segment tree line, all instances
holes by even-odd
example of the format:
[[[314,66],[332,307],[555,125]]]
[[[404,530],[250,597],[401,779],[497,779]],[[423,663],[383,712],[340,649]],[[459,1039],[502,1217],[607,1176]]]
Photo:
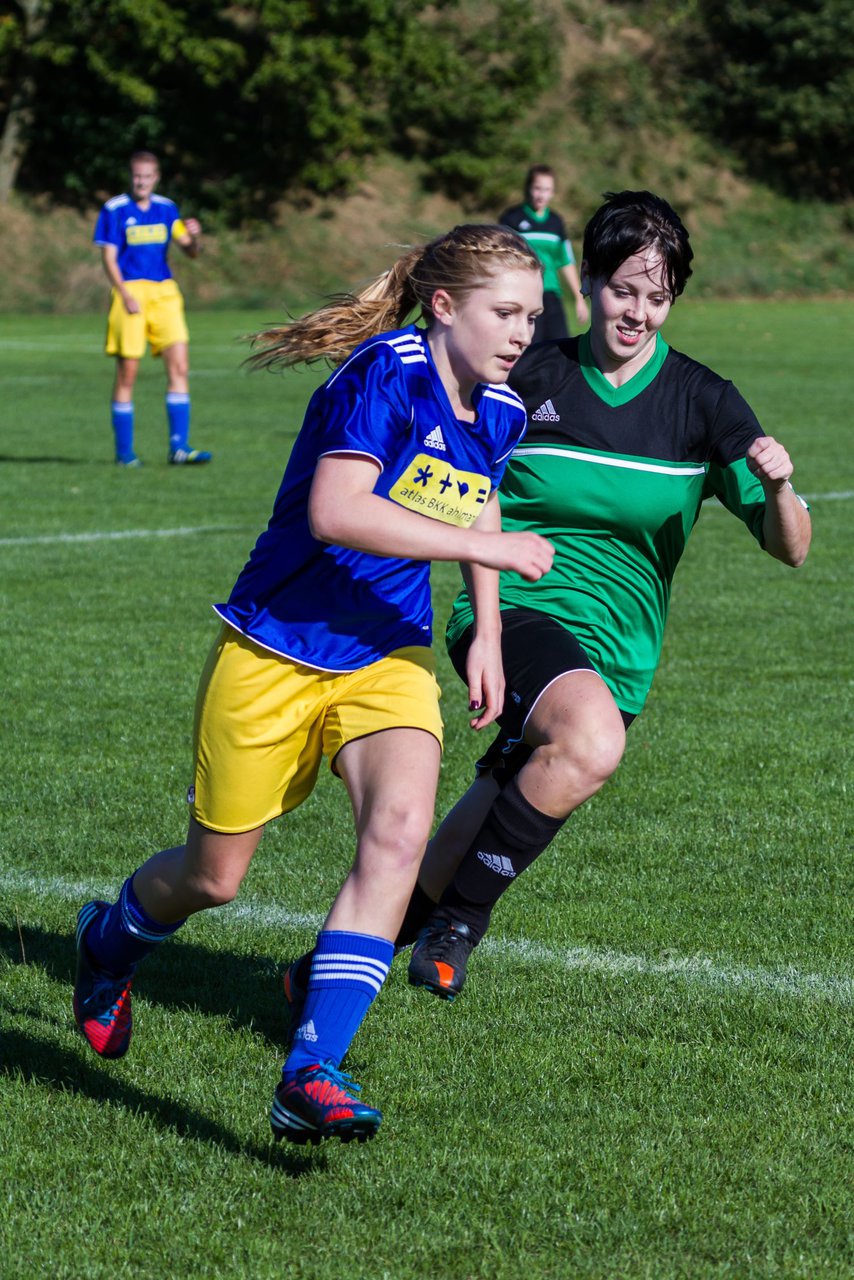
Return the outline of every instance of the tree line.
[[[562,12],[579,6],[564,0],[328,0],[0,0],[0,202],[13,190],[47,194],[64,203],[91,203],[93,195],[115,190],[130,150],[142,146],[160,152],[169,171],[169,191],[233,222],[265,214],[285,193],[344,191],[356,180],[366,157],[383,151],[421,159],[425,181],[469,206],[496,201],[495,162],[526,158],[528,139],[514,126],[558,81],[564,54]],[[756,175],[794,194],[844,200],[852,195],[854,55],[854,9],[849,0],[670,0],[666,3],[609,5],[632,21],[656,25],[656,39],[648,56],[679,90],[687,123],[716,137]],[[569,131],[575,106],[570,98],[564,107]]]

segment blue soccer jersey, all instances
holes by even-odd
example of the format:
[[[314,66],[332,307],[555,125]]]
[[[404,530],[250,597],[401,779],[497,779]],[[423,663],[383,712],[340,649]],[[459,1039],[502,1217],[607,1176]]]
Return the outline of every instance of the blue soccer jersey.
[[[214,607],[227,622],[262,646],[311,667],[331,671],[356,670],[404,646],[431,644],[432,624],[428,562],[373,555],[319,542],[310,533],[307,510],[311,483],[319,458],[332,453],[372,458],[381,468],[373,492],[399,505],[445,523],[467,528],[474,522],[502,477],[507,457],[525,432],[525,412],[519,397],[505,385],[479,385],[472,396],[477,418],[473,423],[457,420],[432,358],[425,333],[413,325],[364,342],[312,397],[283,478],[268,529],[261,535],[226,604]]]
[[[118,266],[125,280],[145,280],[159,282],[171,278],[167,257],[169,245],[173,237],[185,235],[186,230],[174,201],[153,193],[148,210],[141,209],[128,194],[114,197],[104,205],[98,217],[93,239],[97,245],[114,245],[118,250]]]

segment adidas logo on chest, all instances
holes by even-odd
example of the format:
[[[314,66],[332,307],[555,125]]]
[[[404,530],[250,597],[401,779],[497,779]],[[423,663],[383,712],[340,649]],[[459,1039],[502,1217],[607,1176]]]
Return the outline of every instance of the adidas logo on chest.
[[[547,399],[531,416],[533,421],[550,422],[560,422],[560,416],[557,412],[551,400]]]
[[[438,425],[423,439],[423,446],[436,449],[440,451],[446,451],[446,446],[440,426]]]

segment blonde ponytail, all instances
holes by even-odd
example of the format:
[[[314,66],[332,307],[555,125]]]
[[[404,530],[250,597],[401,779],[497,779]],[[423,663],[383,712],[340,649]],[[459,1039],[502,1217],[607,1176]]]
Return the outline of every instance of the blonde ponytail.
[[[336,295],[318,309],[287,324],[271,328],[252,335],[251,343],[258,348],[246,361],[253,368],[281,368],[323,360],[340,364],[358,344],[380,333],[402,327],[414,310],[420,306],[420,319],[432,320],[432,299],[437,289],[443,289],[459,300],[503,270],[530,269],[542,273],[541,264],[523,238],[504,227],[466,223],[424,245],[414,247],[401,256],[393,266],[357,292]]]

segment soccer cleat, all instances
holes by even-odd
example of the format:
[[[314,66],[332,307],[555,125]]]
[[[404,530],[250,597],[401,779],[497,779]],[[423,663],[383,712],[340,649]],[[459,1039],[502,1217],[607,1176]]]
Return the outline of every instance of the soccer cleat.
[[[90,901],[79,911],[77,921],[77,963],[73,999],[74,1016],[79,1029],[93,1050],[102,1057],[110,1059],[122,1057],[130,1046],[132,1027],[131,988],[135,967],[123,975],[117,976],[95,966],[87,955],[84,940],[85,934],[102,909],[110,905],[101,901]]]
[[[361,1090],[350,1076],[340,1071],[331,1061],[302,1068],[291,1082],[282,1081],[277,1087],[269,1116],[275,1140],[287,1139],[295,1144],[318,1143],[323,1139],[336,1137],[345,1143],[355,1139],[362,1143],[374,1136],[382,1120],[382,1113],[359,1102],[354,1095]]]
[[[208,451],[187,448],[187,449],[180,448],[170,452],[168,458],[169,465],[198,465],[207,463],[212,460],[212,453]]]
[[[475,943],[466,924],[448,921],[441,917],[435,917],[422,931],[414,944],[408,970],[408,980],[413,986],[423,987],[443,999],[452,1000],[461,992],[465,981],[467,964]]]
[[[139,468],[143,465],[142,460],[135,455],[130,455],[122,457],[117,456],[115,460],[117,466],[124,468],[133,469]]]

